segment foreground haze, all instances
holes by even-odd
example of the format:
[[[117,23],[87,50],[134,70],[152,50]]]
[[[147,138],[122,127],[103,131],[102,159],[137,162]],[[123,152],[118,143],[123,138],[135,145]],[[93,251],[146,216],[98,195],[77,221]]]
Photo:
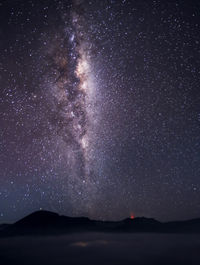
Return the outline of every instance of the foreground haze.
[[[62,265],[66,264],[89,265],[95,264],[96,265],[129,265],[127,264],[142,265],[196,265],[200,265],[200,257],[199,253],[200,245],[200,237],[196,235],[180,235],[172,234],[168,235],[164,234],[115,234],[93,233],[84,233],[82,234],[77,234],[53,237],[16,237],[11,240],[8,238],[0,239],[0,254],[1,264],[5,265],[10,264],[14,265],[18,264],[22,265],[26,264],[31,265],[41,264],[50,265]]]

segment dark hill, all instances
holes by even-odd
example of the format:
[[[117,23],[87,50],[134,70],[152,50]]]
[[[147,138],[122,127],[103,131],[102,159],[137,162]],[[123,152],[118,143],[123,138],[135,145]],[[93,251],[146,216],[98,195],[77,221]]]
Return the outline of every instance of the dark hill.
[[[31,214],[16,222],[13,226],[18,227],[39,227],[43,226],[47,227],[56,226],[61,226],[66,225],[71,226],[86,225],[91,223],[92,221],[85,217],[73,217],[61,216],[58,214],[53,212],[45,211],[38,211]]]
[[[133,231],[137,232],[137,231],[141,232],[156,231],[162,227],[162,223],[152,218],[139,217],[132,219],[128,218],[122,221],[122,230]]]
[[[91,229],[94,223],[94,221],[92,221],[85,217],[74,217],[60,216],[59,214],[47,211],[37,211],[23,218],[15,223],[11,225],[10,225],[1,231],[0,235],[21,235],[32,234],[36,235],[47,234],[61,234],[66,233]]]
[[[0,236],[30,235],[53,235],[61,234],[79,232],[112,232],[116,233],[121,232],[129,232],[172,233],[200,233],[200,219],[196,219],[185,221],[178,221],[174,222],[162,223],[156,220],[151,218],[139,217],[132,219],[128,218],[121,221],[114,222],[104,221],[95,221],[85,217],[73,217],[61,216],[56,213],[51,212],[47,211],[37,211],[23,218],[15,223],[11,225],[5,225],[1,226],[0,232]]]
[[[25,227],[40,226],[54,224],[60,220],[60,216],[56,213],[48,211],[37,211],[25,217],[18,221],[13,225],[16,227]]]

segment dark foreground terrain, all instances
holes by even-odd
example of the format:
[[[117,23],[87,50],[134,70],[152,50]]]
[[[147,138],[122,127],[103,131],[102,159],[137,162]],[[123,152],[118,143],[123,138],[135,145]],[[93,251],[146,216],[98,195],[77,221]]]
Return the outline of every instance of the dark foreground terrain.
[[[138,217],[133,219],[127,218],[123,220],[119,221],[101,221],[91,220],[85,217],[74,217],[62,216],[52,212],[46,211],[37,211],[25,217],[13,224],[2,224],[0,227],[0,237],[6,237],[25,236],[29,235],[40,236],[61,235],[73,233],[85,232],[95,232],[118,233],[155,233],[196,234],[200,234],[200,219],[195,219],[184,221],[178,221],[172,222],[162,223],[152,218]]]
[[[55,213],[44,211],[39,211],[27,216],[13,224],[4,224],[0,226],[0,265],[67,265],[71,265],[75,264],[80,265],[84,264],[91,265],[124,265],[128,264],[143,265],[200,265],[200,219],[196,219],[185,221],[162,223],[153,219],[145,218],[144,217],[131,219],[128,218],[118,222],[111,222],[95,221],[84,217],[76,218],[61,216]]]
[[[151,265],[200,265],[200,236],[193,234],[176,234],[130,233],[122,233],[118,234],[108,233],[91,233],[85,233],[71,234],[63,236],[45,236],[39,237],[27,236],[3,238],[0,239],[0,264],[5,265],[10,264],[14,265],[18,264],[23,265],[47,265],[71,265],[75,264],[80,265],[84,264],[91,265],[124,265],[129,264],[142,265],[146,264]]]

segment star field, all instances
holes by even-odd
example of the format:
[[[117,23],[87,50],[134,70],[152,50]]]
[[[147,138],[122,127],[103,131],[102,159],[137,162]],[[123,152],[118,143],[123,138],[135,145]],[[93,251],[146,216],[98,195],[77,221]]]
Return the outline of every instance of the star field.
[[[37,209],[45,209],[71,216],[87,216],[94,219],[118,220],[131,215],[153,217],[161,220],[186,219],[199,217],[200,207],[200,82],[200,20],[199,15],[200,5],[199,1],[131,1],[127,0],[55,1],[11,1],[0,1],[0,86],[1,131],[0,174],[0,222],[12,222]]]

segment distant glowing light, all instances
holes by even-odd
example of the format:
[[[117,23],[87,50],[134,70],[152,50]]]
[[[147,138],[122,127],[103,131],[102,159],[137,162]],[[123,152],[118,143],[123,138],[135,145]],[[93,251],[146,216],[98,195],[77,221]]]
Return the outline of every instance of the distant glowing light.
[[[135,218],[133,213],[131,213],[130,218],[130,219],[134,219]]]

